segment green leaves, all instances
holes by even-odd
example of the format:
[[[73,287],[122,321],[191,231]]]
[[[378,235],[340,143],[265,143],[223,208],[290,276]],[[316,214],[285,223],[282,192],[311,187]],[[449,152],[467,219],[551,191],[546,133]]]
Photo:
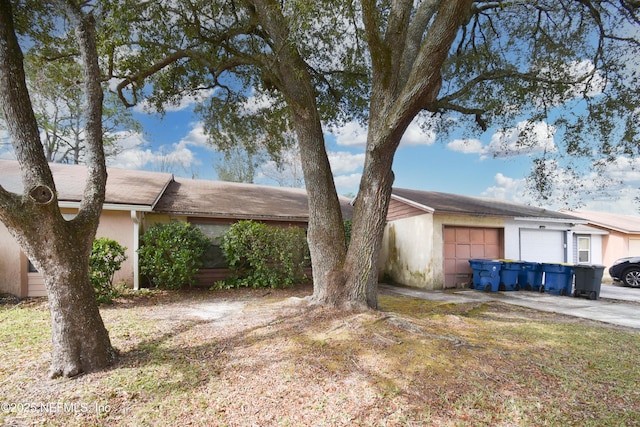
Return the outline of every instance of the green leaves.
[[[90,280],[94,288],[98,303],[111,303],[113,298],[118,295],[113,286],[113,279],[115,272],[121,268],[121,264],[127,259],[125,252],[127,248],[120,245],[117,241],[107,238],[102,237],[94,240],[92,250],[89,261],[90,271]]]
[[[142,275],[146,277],[152,286],[170,289],[180,289],[186,286],[193,286],[196,281],[196,276],[203,263],[203,257],[211,242],[198,228],[192,226],[188,223],[174,221],[167,224],[156,224],[148,229],[141,238],[141,246],[139,250],[139,264]]]
[[[224,253],[232,273],[230,277],[223,282],[214,286],[221,288],[236,288],[241,287],[264,288],[278,288],[291,286],[305,279],[303,268],[309,264],[309,257],[305,233],[303,229],[296,227],[283,228],[270,226],[255,221],[239,221],[223,236],[221,247]]]

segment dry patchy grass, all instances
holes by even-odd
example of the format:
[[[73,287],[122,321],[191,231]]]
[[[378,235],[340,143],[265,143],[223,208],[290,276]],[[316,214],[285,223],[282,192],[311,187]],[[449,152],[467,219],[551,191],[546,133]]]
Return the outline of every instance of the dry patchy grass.
[[[248,426],[563,426],[640,425],[640,371],[637,362],[640,356],[640,333],[502,304],[450,304],[381,295],[379,312],[345,312],[310,308],[288,297],[309,295],[310,287],[281,291],[158,292],[119,300],[101,312],[121,357],[112,369],[68,380],[49,380],[45,378],[50,356],[49,317],[45,302],[33,301],[0,308],[0,421],[7,425]]]

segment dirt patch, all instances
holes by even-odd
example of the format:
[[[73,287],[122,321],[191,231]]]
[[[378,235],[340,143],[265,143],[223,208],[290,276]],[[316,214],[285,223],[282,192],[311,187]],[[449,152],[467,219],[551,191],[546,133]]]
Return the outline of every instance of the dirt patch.
[[[58,412],[0,412],[0,425],[115,425],[279,426],[458,426],[569,425],[640,425],[637,360],[640,355],[640,333],[615,332],[593,323],[496,302],[455,304],[381,295],[379,311],[351,312],[307,307],[302,299],[312,293],[310,286],[286,290],[266,290],[159,292],[121,298],[101,310],[113,344],[121,353],[114,368],[71,380],[41,380],[46,372],[50,338],[42,325],[47,325],[46,311],[33,306],[5,312],[5,329],[13,322],[15,332],[3,338],[0,393],[7,402],[54,403]],[[624,345],[625,352],[610,351]]]

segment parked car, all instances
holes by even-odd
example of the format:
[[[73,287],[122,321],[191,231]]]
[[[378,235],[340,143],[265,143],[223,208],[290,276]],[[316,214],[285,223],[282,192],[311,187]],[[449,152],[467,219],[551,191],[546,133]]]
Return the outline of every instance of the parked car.
[[[609,269],[609,273],[614,281],[623,283],[624,285],[634,287],[640,287],[640,257],[624,257],[626,258],[621,258],[615,261]]]

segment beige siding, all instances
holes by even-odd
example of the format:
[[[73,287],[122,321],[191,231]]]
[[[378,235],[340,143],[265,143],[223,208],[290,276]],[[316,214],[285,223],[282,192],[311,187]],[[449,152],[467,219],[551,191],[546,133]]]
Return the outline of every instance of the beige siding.
[[[28,281],[28,297],[40,297],[47,296],[47,294],[42,275],[39,273],[27,273]]]
[[[120,270],[114,274],[114,283],[125,283],[129,286],[133,285],[134,245],[134,224],[130,211],[103,211],[98,228],[96,233],[96,237],[106,237],[115,240],[121,245],[126,247],[127,260],[123,262]]]
[[[0,293],[6,293],[22,297],[26,297],[26,267],[25,260],[21,260],[21,251],[20,247],[13,237],[9,233],[6,227],[0,221]]]

